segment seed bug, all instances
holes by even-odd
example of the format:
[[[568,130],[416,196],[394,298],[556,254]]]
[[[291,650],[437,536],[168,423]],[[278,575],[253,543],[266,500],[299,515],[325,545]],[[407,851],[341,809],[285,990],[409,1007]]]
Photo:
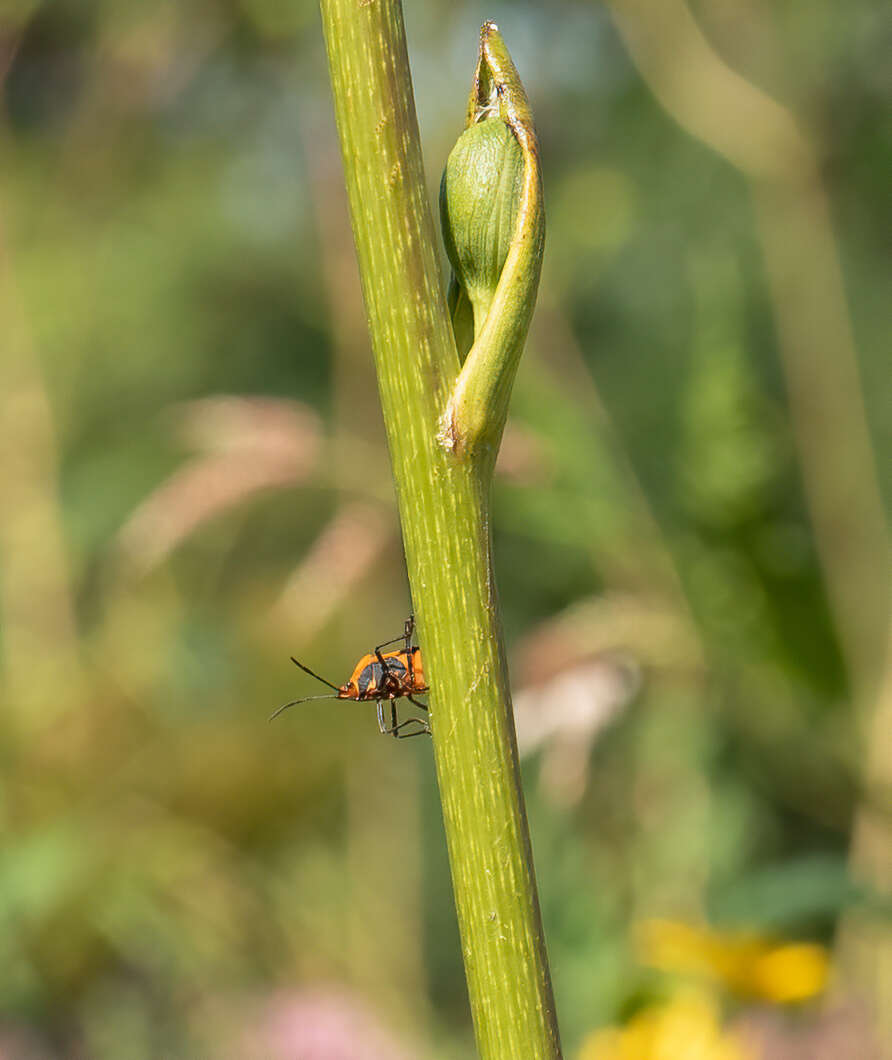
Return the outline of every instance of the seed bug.
[[[364,655],[357,663],[349,680],[341,686],[335,685],[292,657],[296,666],[333,690],[333,694],[304,697],[284,704],[270,716],[271,721],[286,709],[305,702],[324,699],[335,699],[376,702],[379,732],[397,738],[406,738],[431,732],[428,724],[423,718],[411,717],[399,722],[397,714],[396,701],[404,698],[427,713],[428,707],[413,697],[429,690],[424,675],[420,649],[411,643],[415,624],[411,614],[405,623],[403,635],[378,645],[372,653]],[[390,723],[388,727],[384,706],[385,701],[390,703]],[[401,642],[403,647],[383,653],[382,649]]]

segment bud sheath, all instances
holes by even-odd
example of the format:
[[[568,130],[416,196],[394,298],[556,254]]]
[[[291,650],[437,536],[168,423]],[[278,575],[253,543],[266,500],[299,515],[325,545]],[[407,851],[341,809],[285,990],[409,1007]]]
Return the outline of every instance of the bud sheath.
[[[496,26],[486,22],[481,32],[480,52],[468,108],[467,127],[449,157],[441,186],[441,217],[447,253],[454,271],[450,305],[459,350],[469,350],[441,421],[440,443],[459,458],[479,457],[481,472],[490,474],[506,420],[511,388],[535,303],[544,241],[544,213],[537,143],[527,96]],[[473,318],[473,343],[469,335],[471,314]]]

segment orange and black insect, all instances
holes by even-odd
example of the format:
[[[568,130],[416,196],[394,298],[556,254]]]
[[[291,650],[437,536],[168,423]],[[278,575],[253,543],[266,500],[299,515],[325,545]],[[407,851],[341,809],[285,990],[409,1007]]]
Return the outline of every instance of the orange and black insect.
[[[423,718],[411,717],[399,723],[395,701],[404,698],[427,713],[428,707],[413,697],[428,691],[424,675],[420,649],[411,643],[414,630],[414,615],[406,621],[403,635],[377,646],[372,653],[363,656],[356,665],[350,679],[341,686],[336,686],[292,657],[292,662],[315,679],[333,689],[334,694],[304,697],[284,704],[273,713],[271,720],[290,707],[312,700],[337,699],[360,701],[376,701],[379,731],[399,739],[431,732],[429,726]],[[390,701],[390,724],[385,720],[384,701]],[[403,641],[401,649],[381,653],[383,649]],[[408,726],[415,726],[406,732]]]

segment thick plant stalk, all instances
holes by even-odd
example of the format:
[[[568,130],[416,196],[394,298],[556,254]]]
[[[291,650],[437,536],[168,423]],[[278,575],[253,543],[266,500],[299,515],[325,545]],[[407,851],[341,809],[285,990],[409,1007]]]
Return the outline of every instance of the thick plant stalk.
[[[321,0],[332,85],[358,257],[395,480],[410,581],[429,683],[433,743],[470,999],[479,1053],[485,1060],[547,1060],[561,1056],[519,775],[510,697],[490,554],[488,495],[492,464],[507,409],[507,396],[534,297],[541,250],[541,219],[531,226],[529,210],[541,202],[532,126],[526,120],[522,175],[527,194],[509,243],[504,282],[521,286],[493,292],[492,301],[526,313],[526,320],[502,319],[491,342],[470,351],[480,371],[463,374],[441,282],[432,217],[426,193],[399,0],[364,3]],[[496,80],[522,111],[526,100],[494,25],[484,26],[476,86]],[[526,284],[528,298],[518,308],[517,291]],[[505,106],[487,111],[505,117]]]

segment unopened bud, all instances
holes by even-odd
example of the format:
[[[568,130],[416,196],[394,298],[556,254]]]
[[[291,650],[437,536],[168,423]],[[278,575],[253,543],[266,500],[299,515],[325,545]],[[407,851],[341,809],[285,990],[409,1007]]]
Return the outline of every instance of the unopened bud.
[[[489,118],[471,126],[460,136],[447,161],[442,180],[440,198],[441,218],[446,251],[458,284],[466,294],[473,308],[475,335],[481,329],[498,284],[517,226],[523,184],[524,158],[520,145],[508,125],[499,118]]]

